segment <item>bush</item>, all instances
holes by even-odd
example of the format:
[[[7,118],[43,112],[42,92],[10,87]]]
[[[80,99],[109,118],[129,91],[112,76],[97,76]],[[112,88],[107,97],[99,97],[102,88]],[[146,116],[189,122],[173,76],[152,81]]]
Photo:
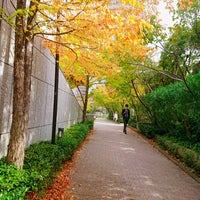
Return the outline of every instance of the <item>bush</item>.
[[[12,200],[16,199],[20,200],[24,199],[24,197],[27,191],[30,189],[29,184],[29,178],[28,174],[26,170],[18,170],[16,166],[12,165],[4,164],[6,163],[1,163],[0,168],[0,199],[3,200]]]
[[[56,145],[54,145],[49,142],[42,142],[38,144],[34,144],[27,148],[25,152],[24,168],[21,170],[17,169],[14,165],[10,165],[6,164],[5,158],[0,160],[0,200],[21,200],[25,199],[25,194],[29,191],[39,191],[42,193],[45,189],[52,181],[55,177],[57,171],[61,169],[62,163],[70,159],[73,155],[75,151],[85,138],[89,131],[93,126],[93,121],[88,121],[83,124],[77,124],[72,126],[64,132],[63,138],[56,138]]]
[[[192,170],[193,170],[199,174],[200,174],[200,149],[198,148],[200,144],[193,147],[194,148],[190,147],[193,146],[191,142],[178,140],[175,138],[168,136],[158,136],[158,134],[155,138],[156,142],[163,148],[165,149],[170,153],[183,162],[188,166],[192,168]]]
[[[182,139],[187,139],[193,142],[200,142],[200,93],[198,88],[200,87],[200,73],[192,76],[187,77],[187,83],[191,91],[188,90],[183,82],[178,82],[162,87],[158,88],[152,92],[146,95],[143,99],[145,103],[149,108],[151,112],[151,116],[149,118],[150,121],[155,130],[157,130],[156,134],[170,133],[174,136],[178,138],[182,137]]]
[[[148,138],[153,138],[155,133],[155,129],[151,124],[145,123],[141,123],[140,122],[139,127],[140,132]]]
[[[46,186],[50,183],[56,172],[60,169],[61,169],[61,165],[64,159],[64,155],[65,153],[59,145],[53,145],[49,142],[42,142],[39,144],[34,144],[32,145],[26,150],[24,164],[24,170],[25,170],[29,173],[30,183],[30,189],[38,191],[40,188],[40,190],[47,187]]]

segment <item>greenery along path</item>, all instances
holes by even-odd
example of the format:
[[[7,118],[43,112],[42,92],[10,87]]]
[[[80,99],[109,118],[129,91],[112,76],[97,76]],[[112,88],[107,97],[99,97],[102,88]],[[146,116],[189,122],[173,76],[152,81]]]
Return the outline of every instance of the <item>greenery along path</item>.
[[[122,134],[122,124],[118,124],[102,119],[95,120],[94,133],[90,138],[89,142],[82,148],[82,150],[76,159],[75,165],[73,169],[72,178],[73,185],[71,185],[70,191],[74,200],[98,200],[102,199],[125,200],[175,200],[200,200],[200,184],[193,179],[184,172],[176,165],[169,160],[162,154],[139,135],[131,130],[128,131],[128,135]]]
[[[71,169],[73,168],[76,157],[82,148],[83,145],[89,140],[90,136],[93,132],[94,131],[90,131],[88,135],[84,141],[79,147],[74,154],[72,159],[67,161],[66,162],[62,164],[62,170],[59,171],[56,175],[56,177],[51,185],[46,189],[44,193],[40,194],[37,192],[33,191],[28,193],[26,197],[27,197],[28,200],[39,200],[37,199],[44,200],[59,200],[63,199],[67,200],[72,199],[67,191],[67,187],[68,188],[70,184],[70,180],[69,175],[70,177]]]
[[[31,75],[35,65],[35,43],[39,37],[44,44],[56,58],[56,70],[60,66],[72,89],[83,85],[85,89],[84,96],[80,93],[83,106],[83,122],[86,118],[87,109],[91,109],[105,106],[111,116],[114,111],[119,111],[125,100],[134,110],[137,120],[144,123],[149,122],[158,126],[153,129],[161,134],[169,131],[178,136],[187,135],[193,142],[199,142],[199,104],[199,83],[198,79],[192,87],[187,81],[188,77],[198,73],[200,63],[199,59],[200,51],[199,47],[200,9],[200,0],[123,0],[116,1],[104,0],[100,1],[86,0],[81,1],[45,0],[14,0],[12,5],[7,1],[1,1],[0,18],[2,22],[0,26],[3,31],[0,36],[5,36],[7,42],[2,47],[7,45],[6,52],[13,50],[13,60],[9,53],[2,55],[2,61],[9,60],[13,61],[13,84],[12,121],[6,158],[8,163],[15,164],[18,168],[23,169],[26,143],[26,136],[29,122],[28,118],[31,99]],[[160,8],[159,3],[164,4],[174,12],[174,25],[167,31],[160,23]],[[157,88],[174,82],[182,83],[182,91],[176,86],[176,99],[170,90],[166,89],[157,97]],[[6,32],[9,26],[13,28],[15,43],[13,48],[7,40],[10,34]],[[94,107],[87,107],[90,88],[94,85],[98,85],[97,90],[93,92],[92,102]],[[152,59],[159,53],[158,49],[162,50],[160,60]],[[172,5],[174,1],[178,3],[176,11]],[[168,112],[168,106],[162,107],[165,102],[173,112]],[[171,107],[168,99],[174,99],[175,103],[171,101]],[[152,132],[152,127],[144,127]],[[105,84],[96,84],[100,82]]]
[[[98,119],[95,123],[94,133],[91,137],[92,131],[76,152],[72,160],[63,164],[62,169],[58,174],[52,185],[46,190],[44,195],[39,200],[59,200],[63,199],[68,200],[74,199],[73,194],[77,199],[77,195],[81,195],[80,200],[91,199],[90,192],[95,189],[95,199],[111,199],[114,194],[115,199],[152,199],[169,199],[177,199],[184,200],[183,196],[189,199],[200,199],[195,197],[195,193],[199,194],[199,185],[172,163],[165,158],[139,135],[137,133],[130,130],[127,136],[122,133],[122,124],[118,124]],[[37,193],[29,193],[28,199],[34,200],[38,200]],[[89,197],[82,198],[81,191]],[[144,198],[135,194],[139,193],[144,193]],[[73,195],[70,194],[68,188],[71,183],[71,191]],[[186,193],[180,194],[181,188],[183,188]],[[85,189],[90,184],[95,187]],[[73,169],[72,178],[70,178],[71,171]],[[114,176],[114,181],[112,184],[111,182]],[[172,196],[176,194],[176,198]]]

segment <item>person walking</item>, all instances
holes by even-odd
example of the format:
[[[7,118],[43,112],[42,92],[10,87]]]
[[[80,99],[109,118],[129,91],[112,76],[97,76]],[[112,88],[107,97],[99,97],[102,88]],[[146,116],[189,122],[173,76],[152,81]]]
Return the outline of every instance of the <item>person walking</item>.
[[[118,115],[116,111],[114,114],[113,120],[116,122],[118,121]]]
[[[126,103],[125,108],[122,109],[122,114],[124,125],[123,131],[126,135],[127,133],[126,128],[129,120],[130,118],[130,111],[128,107],[128,103],[127,105]]]

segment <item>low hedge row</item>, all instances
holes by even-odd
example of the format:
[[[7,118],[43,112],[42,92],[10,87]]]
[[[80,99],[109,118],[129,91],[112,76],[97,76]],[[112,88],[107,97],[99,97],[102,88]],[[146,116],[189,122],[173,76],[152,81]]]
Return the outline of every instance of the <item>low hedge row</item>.
[[[198,145],[195,149],[195,145],[193,148],[188,148],[187,145],[181,144],[181,142],[176,141],[175,142],[173,138],[169,138],[165,136],[161,136],[157,135],[154,139],[155,139],[156,143],[166,150],[171,154],[177,158],[191,168],[193,172],[198,173],[196,174],[200,175],[200,154],[199,149]]]
[[[56,145],[51,144],[50,141],[42,142],[38,144],[34,144],[27,148],[25,153],[25,157],[23,170],[19,170],[16,166],[6,164],[6,159],[4,158],[0,160],[0,200],[14,200],[16,199],[21,200],[25,199],[26,193],[30,191],[40,191],[41,194],[52,181],[55,178],[56,172],[60,170],[62,166],[62,163],[70,159],[73,155],[75,151],[85,138],[89,131],[93,125],[93,121],[88,121],[83,124],[77,124],[72,126],[64,132],[63,137],[59,139],[56,139]]]

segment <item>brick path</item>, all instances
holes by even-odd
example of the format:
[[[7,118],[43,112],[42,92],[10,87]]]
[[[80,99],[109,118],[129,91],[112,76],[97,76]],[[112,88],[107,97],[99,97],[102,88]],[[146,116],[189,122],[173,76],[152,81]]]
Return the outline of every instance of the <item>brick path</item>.
[[[76,159],[76,163],[71,175],[72,182],[74,182],[70,189],[71,192],[75,200],[110,200],[108,199],[115,200],[200,200],[200,184],[184,172],[176,165],[168,159],[139,135],[133,131],[128,129],[128,135],[122,134],[122,124],[118,124],[104,119],[96,119],[94,127],[94,133],[90,138],[89,142],[87,142]]]

